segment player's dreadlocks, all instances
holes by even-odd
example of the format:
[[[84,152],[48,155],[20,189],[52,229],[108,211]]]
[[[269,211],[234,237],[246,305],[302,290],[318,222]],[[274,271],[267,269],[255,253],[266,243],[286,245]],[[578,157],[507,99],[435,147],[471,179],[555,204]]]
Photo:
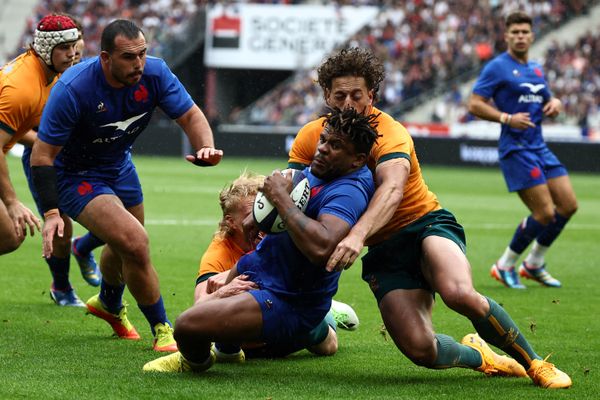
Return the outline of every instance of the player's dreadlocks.
[[[332,86],[332,82],[334,78],[347,76],[364,77],[368,90],[373,90],[373,95],[374,101],[376,101],[380,83],[384,80],[385,70],[383,65],[368,49],[362,48],[350,48],[342,50],[326,59],[317,70],[318,76],[318,82],[325,94],[325,89],[331,90]]]
[[[327,126],[330,131],[347,136],[354,145],[357,153],[363,153],[368,155],[373,145],[381,135],[378,134],[376,130],[378,124],[375,120],[380,114],[365,115],[352,108],[348,108],[341,110],[337,108],[329,109],[329,114],[324,115],[325,119],[322,126]]]

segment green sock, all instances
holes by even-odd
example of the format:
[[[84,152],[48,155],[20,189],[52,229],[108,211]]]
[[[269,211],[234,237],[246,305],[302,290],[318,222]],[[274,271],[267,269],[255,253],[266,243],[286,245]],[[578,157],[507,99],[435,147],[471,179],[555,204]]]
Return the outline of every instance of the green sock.
[[[490,306],[490,311],[485,317],[480,319],[471,321],[478,334],[487,342],[501,349],[512,357],[527,369],[528,369],[533,359],[542,359],[535,352],[506,311],[498,304],[493,299],[486,297]]]
[[[450,336],[442,334],[436,334],[437,346],[437,356],[434,362],[433,368],[438,369],[443,369],[455,367],[470,368],[476,368],[481,366],[482,360],[480,353],[474,349],[458,343]]]

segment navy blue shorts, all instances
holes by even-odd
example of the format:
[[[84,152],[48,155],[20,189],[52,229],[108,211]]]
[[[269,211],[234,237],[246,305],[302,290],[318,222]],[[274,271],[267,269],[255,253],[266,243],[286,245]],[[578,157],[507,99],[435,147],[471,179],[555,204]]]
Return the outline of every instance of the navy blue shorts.
[[[38,210],[39,215],[44,215],[40,205],[41,204],[37,192],[33,183],[33,180],[31,172],[30,159],[32,148],[25,146],[24,151],[21,158],[23,168],[31,194]]]
[[[123,168],[117,176],[109,178],[110,177],[93,176],[82,174],[65,173],[58,170],[58,177],[59,208],[73,219],[77,218],[84,208],[91,200],[100,195],[108,194],[117,196],[123,203],[126,209],[143,203],[143,195],[141,185],[134,165],[130,162],[127,167]]]
[[[563,176],[568,174],[567,170],[554,154],[546,147],[539,150],[520,150],[511,152],[499,160],[509,192],[513,192],[529,188],[546,183],[547,179]]]
[[[263,329],[262,334],[264,342],[274,345],[284,345],[292,352],[320,342],[327,337],[328,328],[323,330],[322,338],[313,339],[314,332],[311,333],[317,326],[322,325],[325,316],[329,310],[330,304],[325,303],[318,306],[300,306],[287,301],[281,298],[271,291],[266,289],[248,291],[259,304],[261,308],[263,319]]]

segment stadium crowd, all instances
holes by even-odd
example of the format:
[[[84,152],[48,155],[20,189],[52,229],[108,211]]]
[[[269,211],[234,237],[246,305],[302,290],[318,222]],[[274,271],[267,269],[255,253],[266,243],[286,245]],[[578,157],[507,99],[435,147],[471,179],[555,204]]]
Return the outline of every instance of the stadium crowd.
[[[417,104],[422,98],[445,92],[444,98],[436,107],[432,116],[432,121],[449,123],[468,120],[469,116],[457,84],[471,78],[484,63],[505,49],[503,37],[503,19],[498,17],[518,8],[533,16],[537,36],[570,18],[587,12],[591,2],[556,0],[521,0],[478,2],[474,0],[405,0],[342,0],[335,3],[342,5],[376,5],[382,8],[377,18],[350,39],[349,46],[369,47],[384,62],[387,77],[380,87],[378,106],[395,114]],[[85,55],[99,54],[99,37],[102,27],[115,18],[130,18],[137,22],[147,34],[151,54],[167,59],[176,53],[171,44],[174,39],[185,40],[187,25],[197,12],[213,2],[206,0],[164,0],[149,2],[138,0],[41,0],[29,18],[22,41],[22,48],[31,42],[35,22],[49,12],[63,12],[78,16],[83,26],[86,43]],[[545,56],[545,70],[556,94],[564,103],[565,111],[558,122],[580,125],[585,135],[591,126],[600,131],[600,78],[598,34],[589,33],[570,46],[552,45]],[[271,125],[303,125],[321,111],[324,102],[315,85],[315,71],[298,71],[294,76],[278,86],[243,111],[237,106],[226,122]],[[277,0],[269,1],[253,0],[252,3],[298,4],[304,1]]]
[[[524,1],[520,0],[483,3],[472,0],[434,1],[409,0],[384,2],[381,6],[382,10],[376,19],[350,39],[349,46],[369,47],[380,59],[385,60],[386,79],[381,85],[379,107],[395,114],[399,107],[417,104],[419,97],[447,91],[452,99],[460,104],[462,100],[453,86],[473,76],[482,64],[505,49],[503,37],[503,19],[498,17],[519,8],[533,16],[536,35],[540,35],[564,22],[571,17],[585,13],[590,4],[579,1],[569,2],[561,0]],[[254,124],[302,125],[311,113],[319,112],[323,101],[313,90],[313,72],[300,71],[291,79],[262,98],[245,111],[236,115],[235,121]]]
[[[41,0],[27,20],[27,25],[22,40],[22,47],[26,47],[33,39],[32,35],[37,21],[43,16],[50,13],[67,13],[80,19],[83,27],[86,44],[84,54],[95,55],[99,53],[100,45],[100,35],[103,27],[116,18],[132,19],[144,30],[150,46],[151,54],[159,57],[168,58],[170,51],[168,44],[171,39],[179,37],[184,34],[188,23],[201,7],[205,6],[206,0],[162,0],[149,2],[140,0]]]

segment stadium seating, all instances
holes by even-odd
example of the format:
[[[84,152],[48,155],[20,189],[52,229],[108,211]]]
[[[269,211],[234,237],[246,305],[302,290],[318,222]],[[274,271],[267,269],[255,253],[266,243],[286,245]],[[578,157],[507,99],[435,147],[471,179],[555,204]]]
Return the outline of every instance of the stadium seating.
[[[522,9],[534,17],[534,28],[538,37],[575,16],[583,14],[598,1],[536,0],[517,0],[481,2],[474,0],[405,1],[391,0],[341,0],[338,4],[351,5],[378,5],[381,10],[377,18],[350,39],[349,46],[369,46],[384,62],[387,77],[380,87],[378,106],[398,117],[424,100],[443,93],[445,101],[440,103],[432,118],[443,122],[452,122],[467,118],[463,98],[455,86],[475,76],[484,62],[504,50],[503,33],[503,16],[516,9]],[[23,47],[32,40],[32,32],[36,22],[48,12],[65,12],[79,16],[84,27],[87,54],[98,54],[101,28],[113,18],[132,18],[143,28],[150,44],[150,54],[165,58],[168,62],[181,55],[181,46],[190,47],[190,39],[194,36],[199,44],[203,36],[203,13],[208,0],[165,0],[149,2],[137,0],[41,0],[29,18],[22,42]],[[565,103],[564,121],[579,123],[583,127],[590,124],[600,125],[599,98],[598,36],[590,33],[568,48],[555,44],[547,51],[545,69],[556,93]],[[321,91],[315,83],[315,71],[299,71],[294,76],[278,86],[245,109],[235,106],[235,112],[222,120],[235,123],[296,126],[304,124],[321,111],[323,104]],[[307,1],[275,0],[267,3],[296,4]],[[253,0],[258,3],[267,1]]]
[[[538,37],[573,17],[587,12],[590,2],[557,0],[553,1],[492,1],[488,3],[466,0],[426,2],[413,0],[404,2],[393,1],[383,2],[379,16],[350,40],[348,45],[370,47],[385,63],[387,77],[380,87],[378,106],[397,116],[417,105],[425,99],[448,92],[448,100],[456,102],[459,113],[462,106],[460,94],[452,87],[475,76],[484,62],[505,49],[503,38],[504,25],[503,16],[519,7],[533,16],[535,33]],[[320,91],[314,92],[314,72],[301,71],[286,83],[276,88],[245,110],[237,113],[232,122],[253,124],[300,125],[320,111],[323,104]]]

